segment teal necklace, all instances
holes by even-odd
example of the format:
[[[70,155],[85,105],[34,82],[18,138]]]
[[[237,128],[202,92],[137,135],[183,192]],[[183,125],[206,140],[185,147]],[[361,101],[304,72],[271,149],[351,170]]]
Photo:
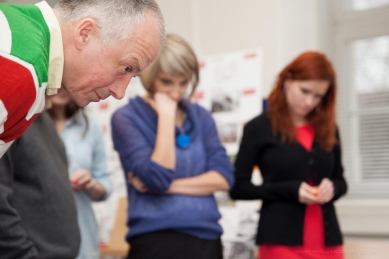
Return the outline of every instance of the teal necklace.
[[[183,118],[183,122],[181,126],[178,126],[179,131],[180,131],[178,135],[176,137],[176,143],[177,147],[182,148],[180,149],[185,149],[190,146],[191,140],[189,135],[185,133],[184,128],[184,124],[186,116],[186,115],[184,112]]]

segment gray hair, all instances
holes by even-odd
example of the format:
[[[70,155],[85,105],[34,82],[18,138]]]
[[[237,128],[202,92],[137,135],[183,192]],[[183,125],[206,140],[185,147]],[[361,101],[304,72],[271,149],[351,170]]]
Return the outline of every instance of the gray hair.
[[[132,35],[131,31],[133,31],[136,26],[146,18],[154,22],[160,33],[160,41],[163,46],[165,38],[164,20],[160,8],[154,0],[60,0],[54,8],[59,15],[62,22],[67,23],[75,22],[87,17],[95,19],[100,29],[103,43],[107,45],[116,40],[126,40],[130,39]]]
[[[192,88],[191,95],[194,92],[199,82],[199,64],[195,53],[191,46],[181,36],[174,34],[168,34],[165,43],[164,47],[158,56],[143,73],[141,77],[141,81],[146,91],[150,93],[154,93],[153,84],[155,79],[161,71],[171,75],[178,76],[183,76],[191,79],[191,84]]]

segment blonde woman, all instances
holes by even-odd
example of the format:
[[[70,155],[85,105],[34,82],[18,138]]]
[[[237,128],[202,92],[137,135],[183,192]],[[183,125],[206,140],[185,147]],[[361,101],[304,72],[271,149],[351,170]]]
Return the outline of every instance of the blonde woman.
[[[208,259],[222,258],[222,247],[220,239],[222,229],[218,222],[220,216],[213,193],[218,190],[229,190],[233,183],[233,168],[219,140],[214,121],[210,113],[196,104],[189,102],[187,98],[197,86],[199,79],[199,68],[197,59],[191,47],[178,35],[168,35],[164,49],[141,77],[143,85],[147,92],[146,96],[133,98],[129,104],[115,112],[112,119],[112,135],[115,147],[119,153],[123,168],[126,175],[129,202],[127,223],[130,229],[126,237],[131,247],[128,258],[133,259],[141,258]]]

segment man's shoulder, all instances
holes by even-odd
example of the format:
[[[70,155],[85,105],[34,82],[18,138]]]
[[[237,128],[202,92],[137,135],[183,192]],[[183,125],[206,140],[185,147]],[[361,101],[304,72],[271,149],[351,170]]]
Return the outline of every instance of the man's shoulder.
[[[16,5],[2,4],[0,11],[0,15],[4,21],[1,25],[2,34],[0,48],[3,57],[18,63],[28,69],[33,75],[38,82],[47,82],[47,76],[49,58],[50,40],[50,31],[40,9],[35,5]]]

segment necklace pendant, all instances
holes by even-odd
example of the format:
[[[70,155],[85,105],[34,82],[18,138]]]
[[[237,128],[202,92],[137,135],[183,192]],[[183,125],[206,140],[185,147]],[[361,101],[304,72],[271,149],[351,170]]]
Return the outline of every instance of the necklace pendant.
[[[191,140],[189,136],[190,135],[188,135],[184,133],[185,134],[181,134],[176,137],[176,144],[179,148],[183,149],[187,148],[190,144]]]

